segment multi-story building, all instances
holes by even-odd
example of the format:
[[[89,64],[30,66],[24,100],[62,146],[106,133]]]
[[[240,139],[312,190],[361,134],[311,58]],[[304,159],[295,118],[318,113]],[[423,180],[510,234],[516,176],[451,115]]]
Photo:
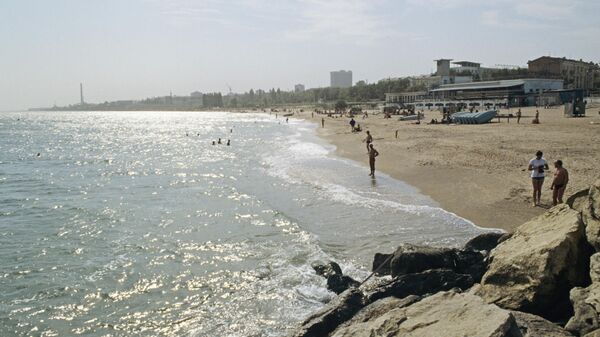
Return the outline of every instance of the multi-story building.
[[[580,61],[570,59],[546,56],[543,56],[528,62],[528,67],[530,74],[540,77],[563,78],[565,88],[570,89],[584,89],[589,90],[594,89],[595,84],[599,83],[598,78],[600,75],[600,68],[596,63]]]
[[[347,88],[352,87],[353,82],[352,81],[352,71],[349,71],[341,70],[339,71],[334,71],[330,72],[330,87],[339,88]]]
[[[294,91],[297,93],[304,92],[305,90],[305,85],[301,84],[296,84],[294,87]]]

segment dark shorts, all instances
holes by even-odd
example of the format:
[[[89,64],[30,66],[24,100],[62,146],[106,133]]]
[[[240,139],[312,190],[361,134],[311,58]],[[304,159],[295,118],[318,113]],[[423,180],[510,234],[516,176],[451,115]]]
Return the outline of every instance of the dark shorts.
[[[553,187],[557,190],[559,190],[565,187],[565,185],[563,184],[559,184],[561,185],[556,185]]]
[[[542,181],[546,178],[544,177],[532,177],[532,180],[538,181]]]

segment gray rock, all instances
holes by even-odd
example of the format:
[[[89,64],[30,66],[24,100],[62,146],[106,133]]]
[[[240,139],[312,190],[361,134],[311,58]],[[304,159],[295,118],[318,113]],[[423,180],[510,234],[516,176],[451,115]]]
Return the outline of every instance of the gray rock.
[[[464,290],[469,288],[475,283],[470,275],[458,274],[451,270],[443,269],[437,269],[435,270],[430,270],[420,273],[409,274],[400,276],[391,280],[380,280],[376,286],[365,291],[366,303],[371,303],[380,299],[391,296],[399,298],[403,298],[412,295],[416,295],[420,296],[449,290],[454,288],[458,288]]]
[[[592,332],[586,334],[582,337],[600,337],[600,329],[598,330],[596,330]]]
[[[389,297],[378,300],[361,309],[353,318],[341,325],[338,329],[342,329],[357,324],[373,320],[385,314],[391,310],[408,306],[420,300],[421,297],[412,295],[401,299],[393,297]]]
[[[572,312],[569,300],[569,291],[572,287],[589,285],[588,264],[591,249],[585,238],[585,230],[579,213],[566,205],[559,205],[542,215],[518,227],[510,239],[503,242],[494,249],[490,256],[491,262],[481,282],[481,288],[476,292],[490,303],[494,303],[503,308],[533,313],[551,320],[567,319]]]
[[[292,336],[297,337],[321,337],[326,336],[340,325],[351,318],[364,306],[363,301],[363,294],[357,289],[350,289],[335,298],[323,308],[312,315],[305,320]]]
[[[511,312],[515,319],[518,327],[523,337],[573,337],[573,335],[557,325],[539,316],[534,315],[517,311],[513,311]]]
[[[465,250],[478,251],[490,251],[498,245],[500,239],[507,235],[506,233],[498,232],[488,232],[479,235],[473,238],[466,243],[464,247]]]
[[[570,294],[571,302],[574,310],[574,314],[564,328],[579,335],[584,335],[600,328],[600,253],[596,253],[590,257],[590,277],[592,281],[591,285],[585,288],[578,287],[571,289]]]
[[[598,180],[590,187],[587,202],[580,206],[583,220],[586,227],[586,234],[588,242],[593,246],[596,251],[600,251],[600,180]]]
[[[469,294],[463,294],[452,291],[438,293],[408,306],[399,306],[392,309],[379,316],[375,316],[368,320],[342,326],[334,331],[333,337],[369,337],[373,336],[400,337],[501,337],[521,337],[521,334],[511,313],[494,305],[485,303],[480,297]]]
[[[326,278],[327,280],[327,285],[328,289],[336,293],[336,294],[340,294],[350,288],[359,286],[360,283],[347,275],[343,275],[341,268],[336,262],[331,261],[326,263],[320,261],[312,264],[313,268],[317,274]]]
[[[427,270],[436,269],[450,269],[460,274],[469,274],[478,283],[486,269],[485,255],[477,251],[467,250],[460,250],[449,248],[441,248],[408,244],[401,244],[393,254],[389,260],[389,267],[386,265],[379,270],[379,274],[390,274],[395,277],[415,273],[419,273]],[[391,256],[388,254],[376,254],[373,263],[373,269],[374,271]]]

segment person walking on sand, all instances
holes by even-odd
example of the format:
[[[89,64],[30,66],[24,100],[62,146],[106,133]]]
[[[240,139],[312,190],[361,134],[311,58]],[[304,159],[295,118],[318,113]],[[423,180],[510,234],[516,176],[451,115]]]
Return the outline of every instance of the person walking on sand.
[[[369,147],[369,154],[368,152],[369,157],[370,171],[371,171],[369,175],[372,177],[374,177],[375,171],[375,158],[379,155],[378,151],[374,148],[373,144],[371,143]]]
[[[349,123],[351,127],[351,131],[354,132],[354,129],[356,122],[352,117]]]
[[[546,161],[543,157],[542,151],[536,151],[536,157],[530,160],[528,167],[528,170],[531,171],[531,175],[533,188],[533,207],[538,206],[540,203],[542,186],[545,178],[545,174],[544,171],[550,169]]]
[[[325,121],[324,118],[324,116],[321,121],[322,123],[322,128],[324,128]]]
[[[519,108],[516,114],[517,120],[517,124],[520,124],[520,120],[522,115],[521,110],[520,108]]]
[[[370,150],[370,144],[372,143],[373,139],[372,134],[371,136],[370,131],[367,130],[366,133],[367,135],[365,139],[364,138],[364,142],[366,142],[366,146],[368,153]]]
[[[554,174],[554,178],[550,189],[553,190],[553,205],[555,206],[560,203],[563,203],[563,197],[566,187],[566,186],[569,181],[568,171],[563,167],[563,163],[560,159],[554,162],[554,166],[556,170]]]

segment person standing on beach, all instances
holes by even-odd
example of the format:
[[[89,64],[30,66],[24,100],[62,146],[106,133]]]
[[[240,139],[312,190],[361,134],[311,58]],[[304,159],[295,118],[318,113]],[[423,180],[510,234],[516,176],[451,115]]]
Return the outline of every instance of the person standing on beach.
[[[555,206],[559,203],[563,203],[563,197],[569,178],[568,171],[563,167],[563,163],[561,160],[557,160],[554,164],[556,170],[554,174],[554,178],[550,189],[553,190],[553,205]]]
[[[369,161],[371,173],[369,175],[372,177],[374,177],[375,169],[375,158],[379,155],[378,151],[374,148],[373,144],[371,143],[369,147],[369,154],[368,152],[369,157]]]
[[[367,136],[364,140],[366,143],[367,150],[369,153],[370,149],[370,144],[372,143],[373,139],[372,134],[371,136],[370,131],[367,130],[366,132]]]
[[[356,122],[352,117],[349,123],[351,127],[351,130],[353,133],[354,129]]]
[[[517,118],[517,124],[520,124],[520,120],[522,115],[521,110],[520,108],[519,108],[516,114]]]
[[[535,158],[531,159],[528,166],[528,170],[531,171],[531,175],[533,188],[533,206],[535,207],[540,204],[542,186],[545,178],[545,174],[544,171],[550,169],[546,161],[543,157],[542,151],[537,151]]]
[[[324,116],[321,121],[322,123],[322,128],[324,128],[324,122],[325,124]]]

